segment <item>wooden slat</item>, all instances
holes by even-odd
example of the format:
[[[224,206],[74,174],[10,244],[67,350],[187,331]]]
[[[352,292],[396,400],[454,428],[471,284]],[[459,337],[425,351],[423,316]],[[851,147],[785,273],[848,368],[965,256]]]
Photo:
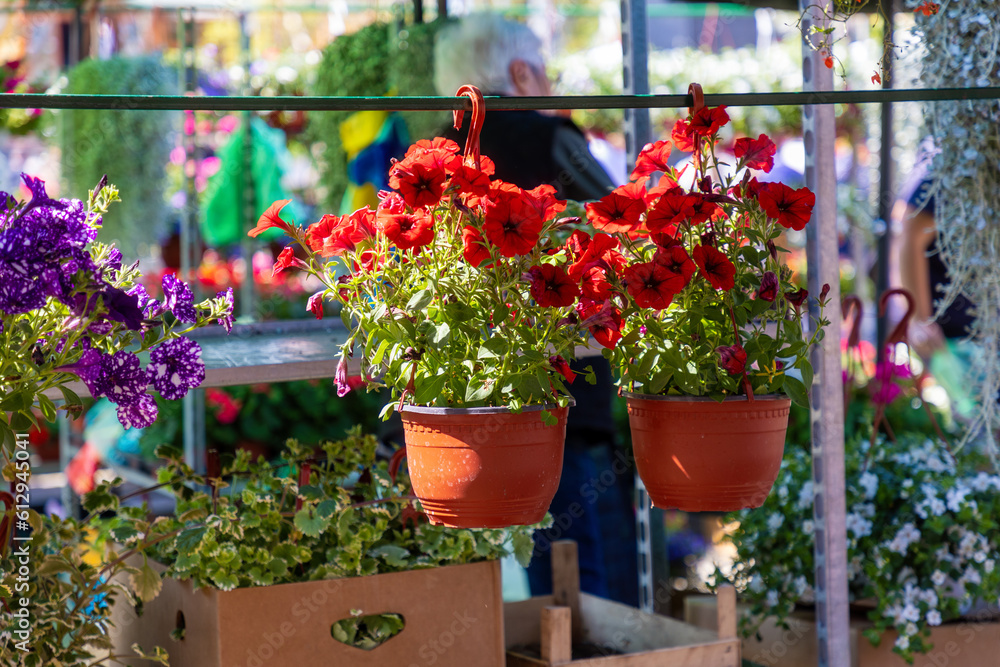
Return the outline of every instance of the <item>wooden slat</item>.
[[[573,641],[579,643],[583,638],[583,628],[580,604],[580,581],[577,546],[576,542],[571,540],[561,540],[553,543],[551,561],[553,589],[553,597],[555,604],[568,607],[571,611]]]
[[[567,664],[572,660],[571,611],[567,606],[549,606],[543,608],[540,613],[541,631],[541,659],[552,666]]]
[[[543,607],[555,605],[554,598],[550,595],[530,598],[526,600],[504,604],[504,623],[505,645],[508,649],[515,647],[540,643],[540,628],[539,624],[540,612]]]
[[[654,650],[641,653],[600,657],[574,661],[571,667],[741,667],[739,641],[734,639],[696,645]]]
[[[737,626],[736,593],[735,588],[731,585],[727,584],[719,587],[717,595],[717,623],[719,639],[732,639],[737,637]]]
[[[584,641],[613,648],[619,652],[633,653],[671,647],[677,647],[718,641],[717,632],[695,627],[669,617],[646,613],[629,606],[583,593],[580,595],[582,624],[585,630]]]

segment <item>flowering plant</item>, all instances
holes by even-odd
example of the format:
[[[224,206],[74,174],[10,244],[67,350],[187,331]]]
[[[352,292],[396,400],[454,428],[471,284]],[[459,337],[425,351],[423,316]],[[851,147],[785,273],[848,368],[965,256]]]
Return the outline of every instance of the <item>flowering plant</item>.
[[[43,181],[24,175],[23,180],[32,193],[31,201],[19,203],[5,193],[0,193],[0,423],[5,458],[13,458],[17,434],[37,422],[31,408],[36,407],[51,422],[57,410],[49,392],[61,391],[67,410],[80,409],[81,401],[68,384],[81,379],[94,397],[105,396],[116,405],[118,418],[124,426],[146,427],[156,419],[156,402],[146,390],[151,387],[168,400],[180,398],[205,378],[199,345],[181,334],[214,321],[232,327],[232,291],[195,305],[190,287],[172,275],[163,277],[163,302],[150,298],[140,283],[138,265],[123,265],[121,253],[113,246],[95,242],[104,212],[119,197],[116,189],[102,180],[85,204],[79,200],[53,200],[47,195]],[[149,351],[149,363],[144,367],[138,354]]]
[[[913,653],[929,651],[930,627],[962,615],[976,598],[994,601],[1000,584],[997,556],[1000,552],[1000,537],[996,517],[1000,516],[1000,476],[983,473],[974,462],[957,460],[922,434],[905,433],[895,442],[879,437],[874,448],[865,436],[849,442],[846,461],[849,591],[852,599],[874,598],[878,605],[868,614],[874,625],[865,634],[875,644],[886,629],[899,631],[893,650],[911,661]],[[787,448],[779,483],[760,510],[739,512],[729,517],[740,522],[732,537],[738,552],[735,568],[727,577],[741,589],[750,607],[742,622],[744,632],[751,635],[767,616],[782,621],[792,612],[796,601],[811,601],[814,592],[813,487],[810,451],[803,447]],[[760,554],[786,554],[781,558],[759,558]]]
[[[278,226],[302,248],[305,259],[298,258],[290,245],[279,256],[274,271],[298,266],[321,279],[326,288],[309,299],[308,310],[323,317],[323,299],[330,296],[342,304],[341,317],[351,333],[344,344],[336,380],[343,393],[360,384],[391,386],[393,402],[452,407],[507,406],[515,410],[526,404],[567,403],[566,383],[575,377],[567,364],[585,330],[574,314],[581,288],[568,274],[569,252],[555,243],[550,233],[562,224],[559,215],[565,207],[547,184],[528,191],[493,178],[494,164],[485,156],[479,156],[476,136],[482,121],[475,114],[464,158],[455,142],[442,138],[417,142],[389,171],[390,191],[380,192],[380,203],[374,211],[366,207],[346,216],[326,215],[307,228],[290,225],[278,216],[284,201],[276,202],[261,218],[251,235]],[[360,348],[361,377],[348,378],[347,359]]]
[[[668,165],[672,144],[664,139],[642,149],[629,182],[586,208],[593,235],[577,229],[564,248],[572,260],[567,273],[581,286],[581,316],[620,372],[620,386],[644,393],[723,397],[728,395],[784,392],[799,404],[806,404],[813,372],[808,359],[809,347],[821,339],[827,287],[819,297],[820,315],[807,338],[801,319],[808,293],[791,283],[791,271],[780,263],[780,237],[785,229],[802,230],[810,218],[815,198],[807,188],[793,189],[781,183],[760,183],[751,171],[770,172],[776,145],[765,136],[735,142],[735,171],[726,171],[717,153],[720,129],[729,121],[724,107],[702,107],[674,125],[671,142],[679,150],[691,153],[691,163],[679,170]],[[650,176],[659,171],[664,175],[651,187]]]

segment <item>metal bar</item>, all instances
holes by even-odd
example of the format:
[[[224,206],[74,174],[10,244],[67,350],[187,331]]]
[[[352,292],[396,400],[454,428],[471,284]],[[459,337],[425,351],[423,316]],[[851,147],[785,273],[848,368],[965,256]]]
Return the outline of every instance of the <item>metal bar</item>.
[[[894,162],[891,152],[893,144],[893,110],[892,103],[882,103],[880,120],[879,181],[876,233],[878,233],[877,244],[876,282],[875,297],[879,298],[889,287],[890,280],[889,271],[891,238],[892,240],[891,213],[894,202]],[[876,322],[877,358],[880,362],[885,354],[882,344],[888,332],[888,313],[878,315]],[[889,49],[885,56],[886,62],[882,86],[884,90],[892,87],[892,74],[895,49]],[[889,7],[884,16],[883,28],[891,39],[894,30],[894,2],[889,0]]]
[[[812,358],[815,380],[811,393],[811,415],[815,542],[815,584],[818,667],[844,667],[851,664],[847,575],[847,555],[845,514],[844,425],[840,344],[840,324],[839,256],[836,217],[835,124],[834,109],[828,105],[803,107],[803,140],[805,151],[805,182],[817,195],[811,223],[807,227],[808,290],[818,297],[823,285],[829,285],[829,306],[824,314],[831,322],[821,343],[813,349]],[[803,43],[803,86],[822,96],[833,88],[833,71],[823,64],[823,55]],[[803,11],[803,34],[808,34],[813,26],[824,28],[807,6],[812,0],[799,0]],[[819,315],[815,303],[810,303],[810,311],[813,316]]]
[[[228,97],[186,96],[5,94],[0,99],[3,103],[0,108],[238,111],[243,110],[387,110],[392,111],[471,110],[471,102],[466,97],[322,97],[318,96]],[[709,106],[782,106],[881,103],[889,102],[1000,99],[1000,87],[974,88],[904,89],[857,91],[808,91],[737,94],[733,93],[705,94],[705,104]],[[689,94],[677,95],[589,95],[554,97],[485,97],[487,110],[544,109],[615,109],[680,108],[692,106],[693,100]]]

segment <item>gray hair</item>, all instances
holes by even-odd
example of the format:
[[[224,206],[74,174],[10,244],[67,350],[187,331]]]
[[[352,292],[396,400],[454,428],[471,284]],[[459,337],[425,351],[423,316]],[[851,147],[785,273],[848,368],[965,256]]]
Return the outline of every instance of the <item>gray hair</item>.
[[[476,85],[485,94],[508,94],[512,91],[509,70],[511,62],[521,60],[544,69],[544,60],[541,53],[542,42],[533,31],[523,24],[507,20],[497,15],[484,13],[469,15],[458,22],[441,30],[437,35],[434,52],[434,82],[439,95],[452,96],[460,86],[466,84]]]

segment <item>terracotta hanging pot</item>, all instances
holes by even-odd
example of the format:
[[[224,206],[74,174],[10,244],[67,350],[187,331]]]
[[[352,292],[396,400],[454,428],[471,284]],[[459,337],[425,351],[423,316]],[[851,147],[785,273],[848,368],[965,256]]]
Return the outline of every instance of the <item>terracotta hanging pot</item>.
[[[561,474],[568,408],[548,407],[559,421],[550,427],[541,420],[542,406],[527,406],[519,414],[502,407],[467,408],[435,408],[405,405],[401,412],[405,435],[407,465],[414,492],[431,522],[457,528],[495,528],[536,523],[542,520],[557,490]]]
[[[756,396],[752,401],[743,396],[727,398],[721,403],[707,397],[655,396],[623,392],[627,403],[637,470],[655,507],[679,509],[685,511],[730,511],[761,506],[773,486],[781,464],[791,400],[783,395]]]

